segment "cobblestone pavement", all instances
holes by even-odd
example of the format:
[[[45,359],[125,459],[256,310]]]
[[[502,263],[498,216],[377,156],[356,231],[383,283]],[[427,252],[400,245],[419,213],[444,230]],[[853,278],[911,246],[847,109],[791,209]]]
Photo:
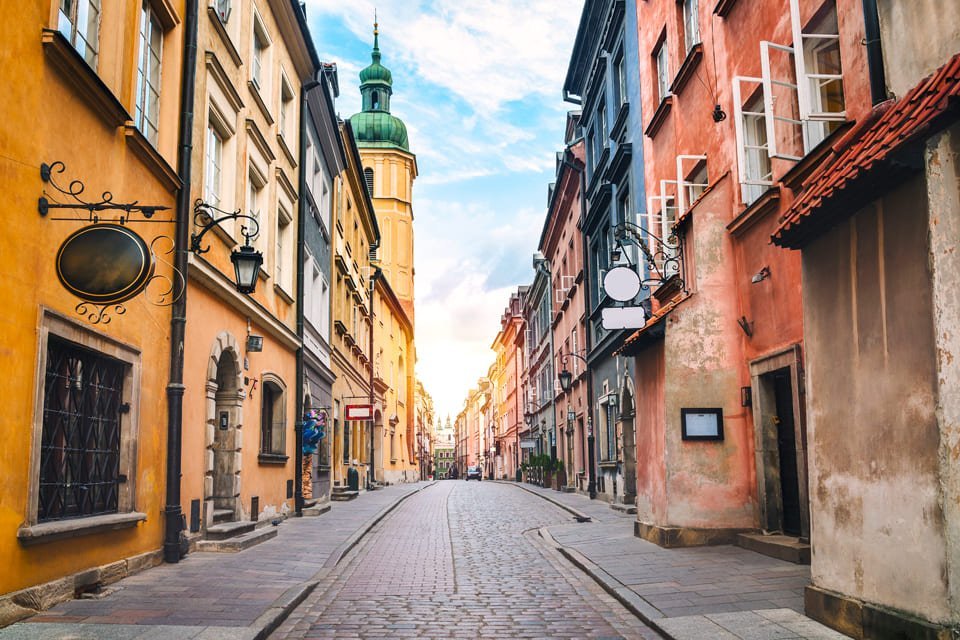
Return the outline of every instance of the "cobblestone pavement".
[[[335,573],[331,574],[271,637],[277,638],[660,638],[656,634],[541,540],[536,531],[539,527],[569,521],[570,515],[532,495],[500,484],[444,481],[413,496],[376,527]]]

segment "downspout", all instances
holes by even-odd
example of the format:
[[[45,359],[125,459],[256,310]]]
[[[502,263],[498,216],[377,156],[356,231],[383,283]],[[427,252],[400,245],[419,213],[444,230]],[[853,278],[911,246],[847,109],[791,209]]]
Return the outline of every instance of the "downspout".
[[[311,80],[301,87],[301,102],[299,132],[299,165],[298,178],[299,212],[297,224],[297,247],[296,333],[299,343],[296,354],[295,439],[295,516],[301,516],[304,504],[303,489],[303,423],[304,405],[303,396],[305,377],[304,346],[304,299],[305,293],[304,270],[306,237],[305,237],[307,212],[306,185],[306,147],[308,107],[307,96],[309,91],[321,84],[317,80]]]
[[[372,490],[375,479],[375,446],[374,442],[376,436],[373,409],[375,401],[374,378],[375,365],[374,344],[375,318],[374,303],[376,282],[381,272],[379,267],[374,267],[376,252],[379,247],[379,237],[376,242],[371,245],[369,252],[370,263],[372,268],[370,278],[370,311],[369,315],[370,319],[369,350],[370,350],[369,403],[371,408],[369,450],[368,490]]]
[[[192,163],[192,134],[195,91],[198,26],[198,0],[186,0],[184,21],[184,55],[181,87],[178,165],[181,186],[177,196],[177,215],[174,236],[174,268],[183,278],[178,282],[175,277],[174,303],[171,312],[169,381],[166,389],[168,417],[167,424],[167,456],[163,556],[165,562],[176,563],[181,559],[180,544],[181,531],[184,527],[180,494],[183,403],[185,387],[183,383],[184,353],[189,235],[191,218]]]
[[[591,499],[596,499],[596,483],[595,454],[593,428],[593,411],[594,407],[592,371],[587,366],[587,421],[586,419],[588,448],[586,454],[588,458],[588,492]],[[568,145],[562,157],[562,163],[578,173],[579,181],[581,220],[584,220],[587,209],[586,200],[585,167],[580,167],[569,161],[567,156],[571,145]],[[590,297],[590,262],[588,258],[588,241],[586,233],[581,229],[581,236],[584,277],[587,308],[591,304]],[[592,332],[586,326],[585,337],[585,353],[589,353],[592,346]]]
[[[888,99],[882,51],[882,46],[877,0],[862,0],[865,25],[865,40],[872,104],[876,105]]]

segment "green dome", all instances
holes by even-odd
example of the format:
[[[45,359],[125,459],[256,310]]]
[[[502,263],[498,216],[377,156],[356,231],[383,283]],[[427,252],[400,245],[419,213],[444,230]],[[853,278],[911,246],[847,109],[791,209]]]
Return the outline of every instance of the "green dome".
[[[350,119],[355,138],[360,146],[400,147],[404,150],[409,151],[408,137],[405,125],[400,119],[387,112],[379,111],[365,111],[353,115]]]
[[[376,22],[374,28],[374,41],[371,64],[362,70],[359,75],[361,83],[360,88],[362,96],[362,111],[351,116],[350,120],[358,146],[375,147],[398,147],[409,152],[409,147],[406,126],[401,120],[390,113],[390,101],[392,94],[392,75],[389,69],[382,65],[378,39],[378,30]]]

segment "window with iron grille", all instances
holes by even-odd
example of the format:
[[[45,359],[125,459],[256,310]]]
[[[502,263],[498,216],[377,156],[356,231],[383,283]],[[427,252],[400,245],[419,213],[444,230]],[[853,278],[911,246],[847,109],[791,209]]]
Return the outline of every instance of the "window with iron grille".
[[[44,392],[37,522],[114,513],[118,511],[119,485],[121,481],[120,464],[121,417],[127,406],[123,403],[124,363],[50,334],[48,342]]]

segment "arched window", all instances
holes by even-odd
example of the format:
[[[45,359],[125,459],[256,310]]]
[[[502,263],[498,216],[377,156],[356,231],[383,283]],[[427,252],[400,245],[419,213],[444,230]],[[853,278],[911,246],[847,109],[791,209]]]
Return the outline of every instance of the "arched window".
[[[375,90],[371,95],[371,109],[376,110],[380,108],[380,99],[379,92]]]
[[[366,185],[367,190],[370,197],[373,197],[374,191],[374,170],[371,168],[365,168],[364,171],[364,178]]]

